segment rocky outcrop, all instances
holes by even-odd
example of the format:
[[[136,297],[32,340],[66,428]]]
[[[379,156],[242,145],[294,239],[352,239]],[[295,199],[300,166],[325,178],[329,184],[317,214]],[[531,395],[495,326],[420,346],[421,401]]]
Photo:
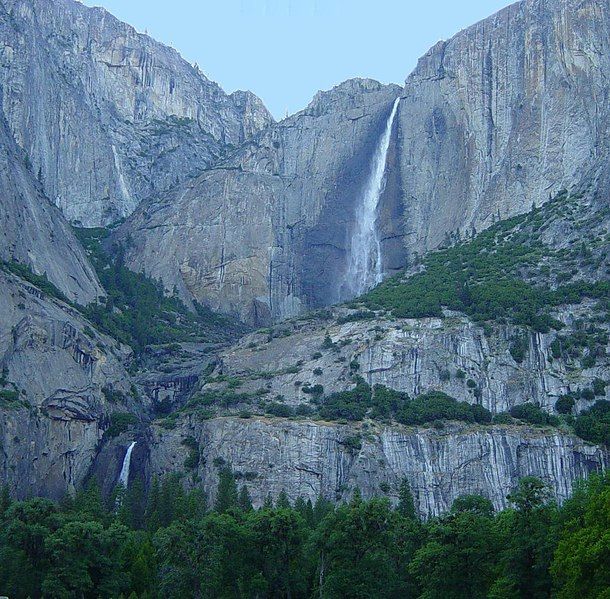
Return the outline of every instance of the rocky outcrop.
[[[610,115],[607,78],[610,71],[610,10],[606,0],[525,0],[509,7],[431,49],[407,80],[401,102],[397,138],[406,248],[420,254],[441,244],[448,234],[461,232],[462,237],[507,216],[528,211],[533,204],[540,205],[561,190],[594,180],[597,169],[608,160],[607,128]]]
[[[608,452],[567,435],[521,427],[502,427],[484,428],[452,426],[443,431],[394,427],[356,427],[303,421],[218,419],[201,422],[192,417],[173,430],[154,429],[149,451],[152,472],[158,476],[184,469],[184,461],[193,450],[193,439],[199,449],[199,466],[191,471],[190,484],[196,479],[213,499],[216,490],[219,464],[231,463],[239,483],[247,486],[256,506],[262,505],[268,493],[276,497],[284,489],[293,501],[300,496],[315,501],[319,494],[334,501],[349,499],[357,487],[366,498],[376,495],[388,495],[396,500],[400,481],[407,477],[420,513],[426,517],[447,511],[456,498],[465,494],[481,494],[488,497],[496,508],[507,507],[506,497],[521,477],[533,475],[542,478],[560,501],[569,495],[574,481],[607,466]]]
[[[353,388],[355,377],[360,376],[372,386],[379,384],[414,397],[432,391],[441,391],[458,400],[481,405],[494,414],[508,411],[516,405],[531,401],[552,412],[558,398],[566,394],[591,388],[595,379],[610,380],[610,348],[604,346],[602,356],[585,369],[578,358],[558,358],[553,355],[553,343],[559,335],[567,339],[593,310],[592,306],[586,304],[562,308],[557,314],[567,325],[561,332],[538,333],[511,325],[476,325],[463,315],[449,314],[446,318],[408,319],[380,318],[341,323],[341,319],[305,319],[280,325],[271,330],[250,334],[219,355],[216,367],[200,388],[201,393],[220,394],[229,392],[242,398],[236,409],[256,409],[261,398],[278,401],[294,407],[311,404],[311,387],[321,385],[325,395]],[[513,356],[515,341],[524,345],[523,355],[517,360]],[[581,400],[579,408],[589,407],[592,402]],[[606,397],[610,398],[610,388],[606,389]],[[344,317],[350,312],[338,311]]]
[[[0,118],[0,261],[17,261],[30,267],[35,274],[44,275],[69,299],[82,304],[88,304],[105,294],[83,250],[59,211],[45,197],[39,184],[34,177],[23,153],[16,145],[4,120]]]
[[[195,299],[215,309],[235,314],[247,322],[260,323],[295,315],[310,307],[320,306],[339,299],[341,279],[355,215],[356,201],[368,176],[373,152],[399,90],[398,86],[384,86],[371,80],[353,80],[317,96],[307,109],[269,129],[225,162],[166,196],[162,195],[142,206],[114,238],[125,243],[130,267],[163,280],[168,289],[177,289],[186,299]]]
[[[193,390],[200,385],[204,374],[212,371],[217,360],[216,355],[220,348],[211,344],[195,343],[183,343],[166,346],[149,347],[141,360],[142,366],[138,374],[134,377],[134,381],[142,392],[142,406],[155,416],[167,415],[182,408],[192,394]]]
[[[87,7],[73,0],[5,0],[0,7],[0,81],[5,115],[17,142],[26,152],[48,195],[70,220],[86,226],[103,225],[130,214],[142,198],[160,191],[199,173],[217,159],[228,147],[238,145],[273,120],[258,98],[244,91],[228,96],[196,67],[183,60],[175,50],[158,43],[116,19],[103,9]]]
[[[523,476],[537,476],[546,482],[559,502],[570,495],[574,481],[608,467],[608,448],[597,447],[556,428],[535,427],[513,420],[513,424],[476,425],[446,422],[411,428],[367,419],[355,423],[319,421],[315,415],[321,396],[352,389],[360,376],[372,386],[379,384],[414,396],[440,390],[457,399],[482,406],[496,415],[524,402],[534,402],[552,414],[559,396],[594,387],[593,380],[609,380],[610,368],[606,350],[588,368],[569,357],[554,356],[554,340],[582,331],[580,324],[595,308],[587,303],[563,307],[554,314],[565,323],[561,332],[535,333],[507,324],[480,327],[461,315],[447,313],[445,318],[405,319],[359,317],[359,312],[342,309],[316,317],[291,321],[246,336],[235,345],[219,353],[215,369],[209,373],[184,410],[154,424],[140,450],[140,468],[144,478],[182,471],[187,485],[201,485],[212,500],[216,492],[219,467],[230,463],[240,486],[245,484],[258,507],[269,493],[275,497],[284,489],[293,501],[300,496],[314,500],[320,495],[337,502],[347,500],[358,487],[364,496],[387,495],[395,501],[401,479],[408,479],[421,515],[430,516],[446,512],[459,495],[480,494],[489,498],[497,509],[507,507],[507,496]],[[278,406],[298,415],[289,419],[269,417]],[[582,397],[575,409],[588,408],[594,400]],[[513,355],[516,338],[523,349],[518,362]]]
[[[121,364],[127,357],[127,349],[98,333],[74,310],[62,302],[47,297],[38,289],[12,275],[0,272],[0,436],[0,482],[9,486],[17,497],[39,495],[58,498],[82,484],[95,458],[104,432],[108,428],[110,412],[138,411],[131,393],[127,374]]]

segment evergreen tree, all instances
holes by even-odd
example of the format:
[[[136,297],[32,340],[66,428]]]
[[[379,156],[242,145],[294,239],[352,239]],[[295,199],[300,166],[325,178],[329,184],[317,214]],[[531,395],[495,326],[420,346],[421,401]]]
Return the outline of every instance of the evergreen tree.
[[[401,485],[399,505],[393,510],[387,498],[366,501],[356,492],[353,499],[336,507],[320,496],[314,506],[300,496],[292,509],[281,495],[275,510],[269,495],[264,510],[251,510],[245,484],[238,494],[231,468],[223,470],[222,511],[205,512],[205,497],[200,488],[185,494],[179,476],[152,481],[146,512],[146,528],[128,508],[132,500],[130,487],[119,510],[104,511],[98,488],[94,481],[75,496],[58,504],[44,499],[14,501],[0,512],[0,591],[17,599],[49,597],[68,598],[135,597],[139,599],[197,597],[262,597],[386,598],[513,599],[543,597],[605,599],[610,581],[610,475],[593,476],[585,483],[577,486],[571,499],[560,507],[549,501],[548,488],[536,478],[524,478],[510,497],[514,507],[495,514],[489,499],[474,495],[457,498],[448,513],[422,522],[414,516],[407,484]],[[6,506],[6,492],[0,498]]]
[[[248,523],[253,535],[257,568],[261,571],[268,586],[266,595],[270,597],[283,597],[302,596],[307,587],[304,550],[306,541],[305,524],[300,515],[290,508],[279,508],[271,511],[263,510],[252,513]]]
[[[86,519],[104,523],[108,521],[109,516],[109,512],[106,507],[104,502],[99,484],[97,479],[93,478],[87,483],[83,489],[76,494],[73,503],[73,509],[80,514]]]
[[[551,569],[558,599],[570,599],[575,596],[589,599],[606,597],[610,588],[610,473],[600,476],[594,475],[585,483],[565,505],[563,511],[564,524],[560,542],[556,551]]]
[[[0,491],[0,519],[4,516],[11,504],[11,500],[8,485],[4,485]]]
[[[223,466],[219,471],[219,479],[215,504],[215,510],[220,513],[223,513],[238,506],[238,492],[234,474],[230,466]]]
[[[351,506],[356,507],[362,503],[362,496],[361,492],[359,488],[355,488],[353,492],[352,497],[350,504]]]
[[[154,476],[148,495],[145,515],[146,529],[149,531],[154,532],[161,527],[160,510],[160,483],[158,478]]]
[[[547,503],[550,496],[548,486],[534,476],[521,479],[516,490],[507,497],[515,505],[516,509],[511,522],[511,537],[505,553],[505,567],[507,586],[512,580],[512,587],[521,597],[545,597],[550,595],[552,583],[549,571],[553,552],[557,542],[553,525],[555,514],[555,506]]]
[[[262,508],[264,510],[273,510],[274,506],[273,497],[272,499],[271,493],[268,493],[264,501]]]
[[[332,503],[321,495],[319,495],[313,507],[313,524],[318,525],[329,513],[333,511],[334,507]]]
[[[308,527],[312,528],[314,525],[314,515],[313,506],[311,501],[309,498],[306,502],[303,497],[299,496],[295,502],[294,509],[301,515]]]
[[[145,527],[145,497],[144,484],[140,476],[129,484],[122,497],[118,511],[118,515],[119,521],[129,528],[137,530]]]
[[[277,498],[276,507],[278,509],[291,509],[291,504],[287,494],[285,490],[283,488]]]
[[[204,516],[207,510],[207,498],[202,488],[195,488],[188,492],[183,501],[182,517],[186,520],[198,519]]]
[[[238,504],[241,510],[245,512],[249,512],[253,509],[251,497],[248,489],[246,485],[242,485],[240,491],[238,500]]]
[[[417,520],[417,512],[415,506],[414,499],[407,479],[403,478],[400,484],[397,510],[403,517],[413,520]]]
[[[496,559],[501,546],[494,524],[493,511],[470,509],[479,504],[472,500],[462,502],[456,501],[450,514],[429,522],[427,539],[424,545],[417,550],[409,566],[409,570],[419,584],[423,596],[436,597],[466,597],[474,599],[485,599],[495,579],[496,571]]]

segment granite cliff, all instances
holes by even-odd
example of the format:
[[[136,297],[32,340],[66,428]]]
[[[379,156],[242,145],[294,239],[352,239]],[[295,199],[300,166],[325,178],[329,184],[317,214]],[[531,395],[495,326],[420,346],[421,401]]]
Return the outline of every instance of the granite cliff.
[[[328,302],[335,281],[340,278],[351,226],[355,220],[354,206],[368,175],[368,169],[377,139],[399,90],[397,86],[384,86],[369,80],[352,80],[317,96],[307,109],[269,129],[237,151],[227,160],[166,196],[162,195],[142,205],[114,238],[119,242],[130,241],[126,259],[131,267],[163,280],[168,289],[176,288],[186,299],[195,299],[215,309],[232,313],[251,323],[262,323],[297,315],[312,305],[322,305]],[[339,300],[337,288],[332,299]]]
[[[300,422],[262,419],[217,419],[201,422],[191,418],[170,432],[155,428],[150,443],[150,462],[153,473],[160,476],[183,469],[190,452],[183,441],[194,439],[199,452],[199,465],[188,473],[187,484],[201,484],[211,498],[215,497],[219,464],[230,462],[240,483],[247,486],[256,506],[262,505],[268,493],[275,497],[284,490],[293,501],[300,496],[314,500],[321,495],[334,501],[348,500],[358,488],[366,498],[385,494],[396,501],[400,481],[407,477],[422,517],[446,512],[457,497],[467,494],[480,494],[489,498],[499,510],[507,506],[506,496],[521,477],[533,475],[545,481],[559,501],[569,496],[574,480],[608,466],[609,453],[564,434],[527,428],[495,427],[484,430],[470,427],[451,426],[440,432],[432,428],[409,429],[378,425],[359,427],[318,422]]]
[[[10,273],[0,272],[0,362],[2,373],[0,384],[0,477],[18,497],[41,495],[59,499],[68,491],[74,491],[83,483],[97,453],[104,433],[111,423],[110,412],[138,412],[139,408],[131,394],[129,378],[124,366],[129,358],[129,349],[94,330],[75,309],[58,299],[48,296],[35,286]]]
[[[160,192],[203,171],[230,147],[240,144],[273,120],[258,98],[246,91],[227,95],[195,66],[190,65],[174,50],[157,42],[115,18],[103,9],[89,8],[73,0],[4,0],[0,5],[0,79],[4,115],[18,144],[24,149],[47,195],[61,209],[68,220],[87,226],[106,225],[130,214],[142,199],[154,192]]]
[[[259,506],[269,492],[344,500],[358,487],[366,498],[380,493],[395,498],[401,478],[409,479],[421,515],[441,514],[460,494],[481,493],[500,508],[520,477],[531,474],[545,480],[559,500],[568,496],[575,480],[609,465],[607,444],[586,441],[577,419],[609,399],[608,250],[607,87],[610,14],[602,0],[524,0],[432,49],[402,87],[353,79],[317,96],[305,110],[276,124],[255,97],[245,91],[227,95],[175,52],[102,12],[68,0],[5,0],[0,5],[0,81],[4,120],[0,132],[0,236],[0,442],[0,479],[17,496],[41,495],[59,498],[96,475],[108,494],[117,483],[128,447],[132,447],[131,480],[178,473],[186,486],[200,486],[213,498],[221,465],[229,463]],[[137,327],[166,332],[193,321],[206,334],[224,326],[198,304],[268,327],[230,341],[231,336],[166,343],[149,342],[135,352],[119,342],[121,320],[133,309],[120,286],[178,294],[193,312],[168,300],[157,323],[136,321]],[[388,131],[375,224],[384,274],[397,277],[347,306],[324,308],[345,299],[345,278],[361,201],[382,136]],[[110,233],[79,234],[81,239],[105,239],[106,263],[92,246],[82,249],[65,219],[85,225],[109,224],[132,215]],[[450,408],[409,422],[405,411],[424,402]],[[127,266],[162,281],[161,289],[125,274],[121,246]],[[425,301],[440,282],[446,285],[430,305],[413,306],[405,299],[418,292]],[[103,290],[92,264],[102,280],[112,265],[117,278]],[[444,281],[421,282],[441,262]],[[420,257],[441,245],[448,247],[432,263]],[[495,304],[499,289],[509,297],[506,306]],[[515,317],[513,307],[527,304],[532,309]],[[82,306],[108,294],[98,309]],[[194,319],[210,316],[210,327]]]
[[[271,322],[345,299],[340,290],[348,266],[349,240],[355,226],[355,208],[369,174],[375,145],[381,135],[395,98],[401,96],[391,138],[376,226],[380,236],[382,269],[387,275],[449,239],[469,236],[493,223],[546,202],[562,189],[573,189],[596,180],[607,161],[608,90],[607,85],[610,16],[607,3],[599,0],[525,0],[435,46],[419,63],[402,90],[365,81],[351,81],[319,95],[305,111],[274,125],[203,176],[145,203],[121,229],[116,239],[133,241],[126,256],[131,267],[163,279],[168,289],[256,323]]]
[[[2,200],[0,204],[0,260],[21,262],[38,275],[44,275],[71,300],[84,304],[94,301],[105,294],[87,258],[61,214],[47,199],[32,172],[31,167],[22,150],[17,146],[4,120],[0,119],[0,186],[2,190]]]

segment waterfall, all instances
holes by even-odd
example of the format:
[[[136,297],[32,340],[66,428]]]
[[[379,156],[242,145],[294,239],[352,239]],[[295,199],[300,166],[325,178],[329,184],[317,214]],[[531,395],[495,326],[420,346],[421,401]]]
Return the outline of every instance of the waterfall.
[[[346,275],[341,295],[346,299],[358,296],[382,281],[383,275],[382,266],[381,243],[376,225],[379,201],[385,187],[385,177],[387,157],[391,139],[392,130],[399,104],[401,98],[396,98],[382,135],[379,141],[374,154],[370,173],[362,196],[356,210],[356,221],[350,245]]]
[[[118,483],[126,489],[128,487],[130,468],[131,457],[133,449],[137,442],[135,441],[130,444],[125,454],[122,466],[119,477]]]

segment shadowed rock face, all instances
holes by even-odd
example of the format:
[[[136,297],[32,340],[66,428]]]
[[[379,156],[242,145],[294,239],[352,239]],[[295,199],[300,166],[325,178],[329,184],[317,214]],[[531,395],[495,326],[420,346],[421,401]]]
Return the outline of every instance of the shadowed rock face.
[[[467,236],[499,219],[528,211],[533,203],[540,205],[561,189],[577,187],[594,180],[608,157],[607,129],[609,120],[607,75],[610,71],[610,12],[605,0],[525,0],[462,32],[449,41],[437,44],[420,62],[403,89],[388,156],[385,190],[380,204],[378,221],[385,273],[395,272],[411,256],[433,250],[449,236]],[[398,90],[368,81],[351,81],[318,96],[308,109],[267,130],[219,167],[144,206],[123,228],[122,240],[129,234],[135,243],[127,255],[131,267],[162,277],[169,290],[175,286],[184,295],[256,323],[280,319],[339,300],[337,286],[345,271],[347,241],[353,229],[354,209],[363,190],[373,152]]]
[[[103,225],[129,215],[144,196],[164,190],[199,173],[217,159],[228,147],[240,144],[273,120],[258,98],[246,91],[227,95],[197,68],[184,61],[176,51],[140,34],[102,9],[88,8],[73,0],[7,0],[0,9],[0,80],[5,114],[16,140],[29,155],[35,173],[39,174],[46,193],[70,220],[89,226]]]
[[[308,308],[323,306],[338,300],[358,198],[369,175],[372,156],[399,90],[398,86],[385,86],[370,80],[353,80],[317,96],[306,110],[268,129],[225,162],[175,190],[172,194],[145,203],[119,231],[115,239],[125,242],[128,236],[127,259],[131,267],[162,279],[168,289],[176,288],[187,298],[193,298],[216,309],[236,314],[246,321],[260,323],[295,315]],[[400,209],[384,198],[385,211],[394,214]],[[391,254],[400,252],[400,248],[393,247]]]

